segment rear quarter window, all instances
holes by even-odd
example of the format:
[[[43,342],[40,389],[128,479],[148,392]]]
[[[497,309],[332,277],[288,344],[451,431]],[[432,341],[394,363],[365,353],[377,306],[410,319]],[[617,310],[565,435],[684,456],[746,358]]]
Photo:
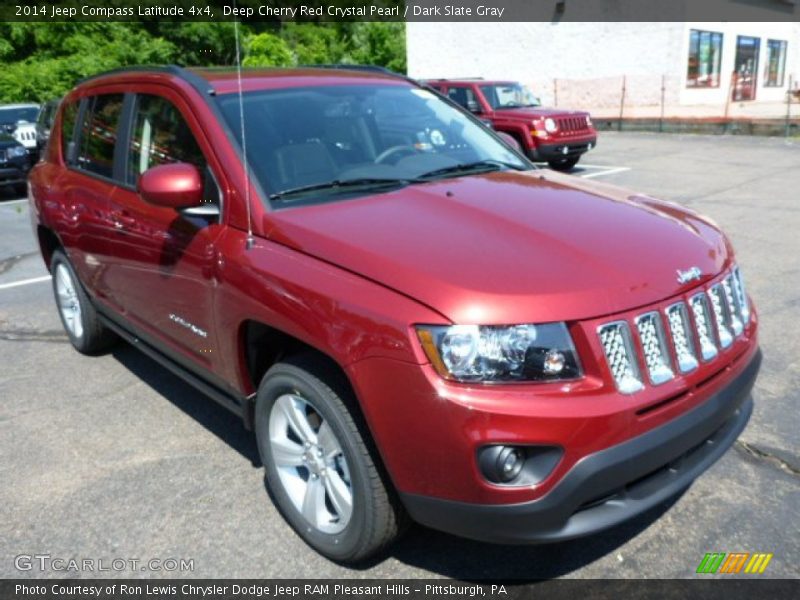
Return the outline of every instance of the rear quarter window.
[[[67,163],[67,157],[69,145],[74,139],[74,133],[78,110],[78,102],[68,102],[64,107],[62,112],[61,129],[61,144],[62,160]]]

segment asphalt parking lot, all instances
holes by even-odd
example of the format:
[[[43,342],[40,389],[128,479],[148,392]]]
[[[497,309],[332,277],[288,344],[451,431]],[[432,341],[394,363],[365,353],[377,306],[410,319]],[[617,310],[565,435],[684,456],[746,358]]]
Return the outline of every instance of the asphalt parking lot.
[[[618,578],[691,578],[705,552],[774,552],[765,577],[800,577],[800,563],[800,267],[800,141],[765,138],[602,133],[598,147],[574,173],[682,203],[715,219],[731,237],[760,314],[764,363],[754,394],[757,408],[738,444],[678,499],[622,527],[579,541],[536,547],[488,546],[415,527],[385,556],[357,570],[341,567],[313,553],[285,524],[267,497],[254,441],[233,416],[127,345],[102,358],[87,358],[72,350],[63,334],[43,265],[30,230],[27,206],[0,189],[0,456],[0,578],[60,575],[51,571],[17,571],[14,558],[24,553],[66,558],[194,559],[194,571],[184,573],[111,571],[102,576],[285,577],[451,577],[463,579]]]

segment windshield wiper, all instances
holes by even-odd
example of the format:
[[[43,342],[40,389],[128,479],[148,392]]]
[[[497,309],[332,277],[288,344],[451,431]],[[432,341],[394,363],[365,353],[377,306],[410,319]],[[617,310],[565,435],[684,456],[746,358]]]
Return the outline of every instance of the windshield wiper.
[[[418,181],[422,181],[441,176],[460,173],[472,173],[498,171],[507,168],[518,170],[524,170],[525,166],[494,160],[484,160],[467,163],[462,163],[434,170],[422,174],[414,178]]]
[[[397,178],[355,178],[342,180],[337,179],[332,181],[296,187],[270,194],[269,198],[272,200],[285,198],[311,192],[325,190],[344,191],[362,187],[371,188],[369,187],[401,186],[410,184],[412,180]]]

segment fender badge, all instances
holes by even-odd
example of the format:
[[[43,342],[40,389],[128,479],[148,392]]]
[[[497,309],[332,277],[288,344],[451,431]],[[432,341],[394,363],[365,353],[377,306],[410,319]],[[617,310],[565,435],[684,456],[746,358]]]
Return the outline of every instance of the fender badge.
[[[702,276],[702,272],[700,268],[696,266],[693,266],[688,269],[684,271],[677,269],[677,280],[679,284],[684,284],[689,282],[693,280],[698,280]]]

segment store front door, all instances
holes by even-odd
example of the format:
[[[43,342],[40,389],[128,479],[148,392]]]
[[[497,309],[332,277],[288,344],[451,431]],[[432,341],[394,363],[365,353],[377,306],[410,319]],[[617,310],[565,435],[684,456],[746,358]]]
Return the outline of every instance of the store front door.
[[[732,97],[733,101],[750,101],[756,99],[756,85],[760,44],[760,38],[745,36],[737,36],[737,42],[735,60],[735,67]]]

